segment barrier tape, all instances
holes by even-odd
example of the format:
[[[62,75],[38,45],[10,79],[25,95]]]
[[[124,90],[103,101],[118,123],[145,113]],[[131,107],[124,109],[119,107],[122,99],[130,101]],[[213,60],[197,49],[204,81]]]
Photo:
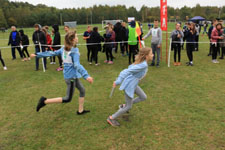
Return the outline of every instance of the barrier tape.
[[[76,35],[81,36],[82,35],[83,37],[83,33],[80,33]],[[102,31],[97,31],[100,33],[106,31],[104,30],[100,30]],[[60,36],[66,37],[65,36],[66,34],[64,34]],[[8,39],[0,39],[1,40],[10,40]],[[29,40],[32,40],[32,38],[29,38]]]
[[[22,47],[37,46],[40,44],[31,44],[29,45],[24,45],[20,46],[22,45],[16,46],[12,46],[0,47],[0,49],[16,48],[19,47],[24,48]],[[210,42],[206,41],[200,42],[185,42],[173,41],[172,43],[184,44],[185,43],[195,43],[193,44],[197,43],[202,44],[200,43],[206,44],[211,44],[209,43],[214,44],[216,43],[214,42]],[[85,46],[94,45],[98,45],[102,43],[86,43],[84,44],[75,44],[78,46]],[[121,42],[105,42],[102,44],[113,44],[124,43],[133,42],[131,41],[123,41]],[[65,45],[53,45],[41,44],[41,46],[48,47],[62,47]],[[221,43],[225,43],[225,42],[217,42],[217,44]],[[143,46],[143,42],[142,40],[142,44]],[[137,41],[132,41],[135,42]]]

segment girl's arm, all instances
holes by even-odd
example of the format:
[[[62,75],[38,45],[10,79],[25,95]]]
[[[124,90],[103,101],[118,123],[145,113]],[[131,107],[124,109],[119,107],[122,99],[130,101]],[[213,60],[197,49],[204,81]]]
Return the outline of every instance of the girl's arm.
[[[141,71],[147,67],[148,67],[146,62],[146,64],[144,63],[140,63],[142,64],[138,64],[134,65],[131,67],[122,71],[119,76],[115,82],[116,86],[117,85],[121,84],[124,79],[128,76],[132,74],[137,73]]]
[[[84,67],[80,64],[80,56],[79,52],[75,52],[75,53],[72,57],[73,61],[74,65],[73,63],[75,69],[79,72],[84,79],[86,80],[88,80],[86,79],[90,77],[88,73]]]
[[[51,51],[41,52],[43,53],[40,52],[36,54],[37,59],[38,58],[47,57],[56,56],[60,56],[62,52],[63,48],[60,49],[56,51]]]

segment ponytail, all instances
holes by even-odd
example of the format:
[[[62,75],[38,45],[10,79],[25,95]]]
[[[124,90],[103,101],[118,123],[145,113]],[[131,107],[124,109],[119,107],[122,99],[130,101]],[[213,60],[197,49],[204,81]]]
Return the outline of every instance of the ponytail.
[[[66,51],[70,51],[73,46],[75,46],[76,43],[74,39],[76,38],[76,31],[71,31],[67,33],[65,37],[65,42],[64,43],[65,49]]]

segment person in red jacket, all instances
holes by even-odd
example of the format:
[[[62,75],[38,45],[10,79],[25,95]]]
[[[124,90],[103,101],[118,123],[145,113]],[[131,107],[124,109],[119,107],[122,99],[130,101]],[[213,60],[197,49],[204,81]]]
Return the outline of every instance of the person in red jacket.
[[[220,40],[221,40],[225,37],[221,36],[223,35],[222,24],[220,23],[219,22],[213,30],[211,34],[211,40],[213,53],[212,54],[212,62],[215,63],[219,63],[217,60],[217,53],[219,48],[219,44]]]
[[[46,37],[48,47],[47,45],[46,49],[47,51],[51,51],[51,49],[52,49],[50,45],[52,45],[52,40],[51,36],[48,32],[47,28],[43,28],[42,31],[45,33]],[[53,63],[52,59],[49,60],[51,61],[50,64],[54,64],[54,61]]]

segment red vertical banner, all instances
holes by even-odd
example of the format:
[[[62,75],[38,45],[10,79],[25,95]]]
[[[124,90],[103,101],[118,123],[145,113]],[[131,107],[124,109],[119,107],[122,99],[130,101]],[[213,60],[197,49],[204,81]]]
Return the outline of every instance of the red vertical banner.
[[[166,62],[167,64],[168,52],[168,39],[167,24],[167,0],[161,0],[161,7],[160,11],[161,21],[161,29],[162,31],[166,31]],[[162,45],[161,47],[161,61],[162,59]]]
[[[161,0],[161,7],[160,11],[161,17],[161,27],[162,31],[167,31],[167,0]]]

